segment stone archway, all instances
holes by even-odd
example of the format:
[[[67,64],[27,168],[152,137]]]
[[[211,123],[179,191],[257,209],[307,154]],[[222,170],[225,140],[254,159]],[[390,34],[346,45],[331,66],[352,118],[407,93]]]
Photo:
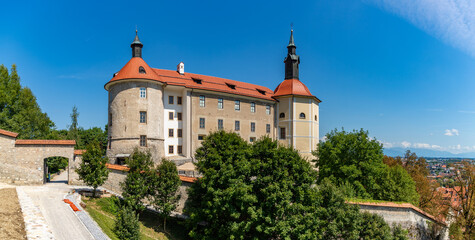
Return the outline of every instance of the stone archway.
[[[44,178],[44,172],[45,168],[44,163],[44,159],[49,157],[56,156],[65,157],[70,161],[73,159],[75,142],[74,140],[32,140],[16,139],[18,134],[0,129],[0,181],[9,183],[20,184],[43,184]]]

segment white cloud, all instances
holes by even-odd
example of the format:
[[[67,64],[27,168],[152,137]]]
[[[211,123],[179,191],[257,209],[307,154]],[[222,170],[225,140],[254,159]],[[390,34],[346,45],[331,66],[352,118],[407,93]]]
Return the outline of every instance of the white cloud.
[[[464,110],[460,110],[457,112],[462,113],[475,114],[475,111],[468,111]]]
[[[411,143],[406,141],[402,141],[404,142],[401,142],[401,145],[405,148],[409,148],[411,145]]]
[[[475,57],[475,1],[471,0],[363,0],[363,1],[377,6],[380,8],[393,13],[405,19],[417,27],[448,44],[449,44],[466,52]]]
[[[446,129],[444,135],[449,136],[457,136],[459,135],[459,131],[456,129]]]

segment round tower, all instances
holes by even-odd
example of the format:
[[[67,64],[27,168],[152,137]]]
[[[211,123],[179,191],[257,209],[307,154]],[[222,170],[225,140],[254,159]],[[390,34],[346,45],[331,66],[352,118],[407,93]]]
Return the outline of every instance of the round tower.
[[[118,164],[123,164],[126,158],[137,148],[150,151],[154,160],[160,159],[163,155],[163,143],[164,139],[162,130],[163,126],[163,103],[162,99],[163,91],[163,84],[159,77],[155,72],[142,58],[142,49],[143,45],[140,41],[137,32],[135,38],[131,45],[132,51],[132,57],[129,61],[119,72],[115,73],[110,81],[105,84],[105,88],[108,92],[108,138],[107,154],[111,163]]]
[[[274,92],[273,97],[278,100],[276,111],[277,138],[279,142],[287,146],[291,146],[298,150],[301,155],[309,159],[313,159],[312,151],[316,150],[317,145],[319,141],[319,103],[321,102],[318,98],[311,94],[307,87],[299,79],[299,68],[300,58],[296,53],[296,46],[294,42],[293,31],[292,29],[288,47],[288,53],[284,61],[285,65],[285,77],[283,82],[278,85]]]

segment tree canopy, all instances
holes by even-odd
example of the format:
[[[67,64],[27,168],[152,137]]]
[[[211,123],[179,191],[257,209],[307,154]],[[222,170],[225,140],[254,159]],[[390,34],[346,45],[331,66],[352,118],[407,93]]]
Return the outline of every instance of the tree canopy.
[[[48,114],[42,112],[37,102],[35,97],[30,89],[26,87],[22,87],[20,83],[20,78],[17,72],[15,64],[13,65],[10,72],[8,70],[4,65],[0,65],[0,129],[3,129],[19,133],[18,138],[27,139],[31,139],[46,138],[54,126],[54,124],[47,115]]]
[[[313,154],[317,157],[316,166],[319,170],[318,175],[318,182],[322,181],[326,178],[338,186],[349,186],[358,198],[372,199],[392,201],[403,201],[412,203],[416,206],[419,198],[416,191],[414,182],[406,171],[400,166],[396,166],[390,167],[383,163],[383,149],[382,144],[375,139],[370,139],[367,132],[363,130],[350,132],[334,130],[326,135],[326,141],[319,143],[318,150]]]
[[[322,181],[320,185],[316,185],[316,173],[308,162],[300,156],[295,149],[280,146],[277,142],[265,137],[250,145],[236,134],[219,131],[208,135],[196,152],[197,168],[203,176],[196,181],[189,189],[189,201],[184,211],[190,216],[189,223],[191,229],[190,236],[195,239],[358,239],[363,232],[361,225],[363,218],[359,211],[357,206],[346,204],[342,193],[328,180]]]
[[[83,156],[82,161],[76,171],[79,175],[79,179],[84,181],[88,186],[93,186],[93,195],[95,197],[96,189],[103,184],[107,180],[109,171],[106,166],[107,161],[108,163],[108,158],[104,156],[101,148],[99,142],[93,142],[86,147],[86,151]]]

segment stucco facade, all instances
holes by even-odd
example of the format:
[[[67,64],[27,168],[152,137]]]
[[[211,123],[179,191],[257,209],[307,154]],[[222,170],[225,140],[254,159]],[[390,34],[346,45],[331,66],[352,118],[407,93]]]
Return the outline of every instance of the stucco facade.
[[[285,61],[285,80],[273,91],[266,87],[232,80],[185,72],[184,63],[179,63],[176,71],[151,68],[142,58],[142,45],[137,35],[131,46],[133,50],[132,58],[104,87],[109,93],[109,143],[107,153],[111,163],[119,164],[137,148],[150,151],[155,162],[165,157],[174,160],[178,165],[192,160],[196,149],[201,146],[202,140],[213,131],[222,130],[238,133],[246,141],[252,142],[264,136],[268,136],[287,146],[292,146],[308,159],[313,159],[312,151],[316,149],[319,139],[319,99],[310,93],[307,87],[299,80],[298,69],[300,59],[296,52],[292,34],[288,47],[288,55]],[[285,117],[278,117],[283,112]],[[284,135],[279,133],[285,131]]]

